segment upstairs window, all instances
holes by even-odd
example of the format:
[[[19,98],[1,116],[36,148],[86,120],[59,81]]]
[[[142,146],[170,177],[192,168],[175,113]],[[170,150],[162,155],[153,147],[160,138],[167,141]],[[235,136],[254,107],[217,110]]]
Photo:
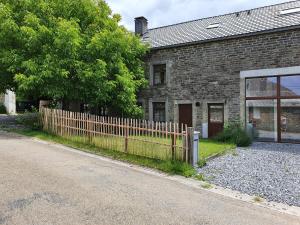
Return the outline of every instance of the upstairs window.
[[[162,85],[166,84],[166,64],[160,64],[158,65],[154,65],[153,68],[153,85]]]
[[[288,15],[298,13],[300,13],[300,7],[296,7],[298,8],[293,8],[287,9],[280,11],[280,15]]]
[[[156,122],[165,122],[166,120],[166,114],[165,103],[163,102],[153,102],[153,120]]]
[[[220,23],[213,23],[215,24],[211,24],[206,27],[206,29],[212,29],[219,28],[220,27]]]

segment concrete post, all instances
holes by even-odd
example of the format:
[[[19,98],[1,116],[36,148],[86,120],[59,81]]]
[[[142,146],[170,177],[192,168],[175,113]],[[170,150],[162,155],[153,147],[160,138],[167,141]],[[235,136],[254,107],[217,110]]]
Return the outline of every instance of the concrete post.
[[[198,157],[199,139],[199,132],[195,132],[194,129],[195,128],[188,128],[188,138],[189,142],[188,144],[189,154],[189,158],[188,162],[193,166],[197,166],[198,161]]]

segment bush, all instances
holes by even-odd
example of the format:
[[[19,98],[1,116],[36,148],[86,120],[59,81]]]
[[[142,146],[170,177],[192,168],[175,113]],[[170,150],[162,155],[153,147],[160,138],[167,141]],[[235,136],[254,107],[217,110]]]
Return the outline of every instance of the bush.
[[[25,113],[23,114],[18,116],[16,120],[18,123],[26,127],[27,128],[34,130],[40,130],[41,128],[41,126],[39,122],[39,113]]]
[[[4,105],[5,104],[0,103],[0,114],[6,114],[7,113],[6,108]]]
[[[202,167],[206,166],[207,162],[206,159],[201,159],[198,161],[198,165],[200,168],[204,168]]]
[[[239,147],[246,147],[252,144],[252,140],[243,127],[241,123],[237,122],[233,122],[235,123],[231,123],[225,126],[223,132],[219,133],[214,139],[217,141],[222,142],[228,142],[236,144]]]

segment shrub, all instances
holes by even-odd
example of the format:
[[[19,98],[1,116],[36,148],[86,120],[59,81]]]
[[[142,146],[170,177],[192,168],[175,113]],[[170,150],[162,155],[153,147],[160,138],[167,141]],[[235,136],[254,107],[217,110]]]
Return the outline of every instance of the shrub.
[[[237,122],[232,122],[234,123],[230,123],[223,128],[225,129],[214,138],[216,141],[223,142],[230,142],[235,144],[239,147],[245,147],[249,146],[252,142],[252,140],[243,127],[241,123]]]
[[[39,122],[39,114],[37,113],[25,113],[23,114],[18,116],[16,120],[17,122],[18,123],[26,127],[27,128],[34,130],[40,130],[41,128],[41,126]]]
[[[204,168],[202,167],[206,166],[207,162],[206,159],[201,159],[198,161],[198,165],[200,168]]]
[[[6,108],[4,105],[5,104],[0,103],[0,114],[6,114],[7,113]]]
[[[235,144],[239,147],[246,147],[251,145],[252,144],[252,140],[249,136],[245,131],[241,131],[243,132],[239,133],[239,135],[237,135]]]

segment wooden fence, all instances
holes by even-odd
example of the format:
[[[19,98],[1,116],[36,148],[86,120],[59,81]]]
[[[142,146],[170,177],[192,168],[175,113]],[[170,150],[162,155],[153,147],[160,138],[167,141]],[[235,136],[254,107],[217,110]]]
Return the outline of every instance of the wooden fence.
[[[40,109],[41,121],[44,131],[80,142],[88,143],[100,148],[123,152],[130,154],[142,156],[156,159],[167,160],[172,160],[189,161],[190,135],[193,131],[185,125],[181,125],[169,122],[165,123],[143,120],[98,116],[89,114],[66,111],[54,109],[42,108]]]

